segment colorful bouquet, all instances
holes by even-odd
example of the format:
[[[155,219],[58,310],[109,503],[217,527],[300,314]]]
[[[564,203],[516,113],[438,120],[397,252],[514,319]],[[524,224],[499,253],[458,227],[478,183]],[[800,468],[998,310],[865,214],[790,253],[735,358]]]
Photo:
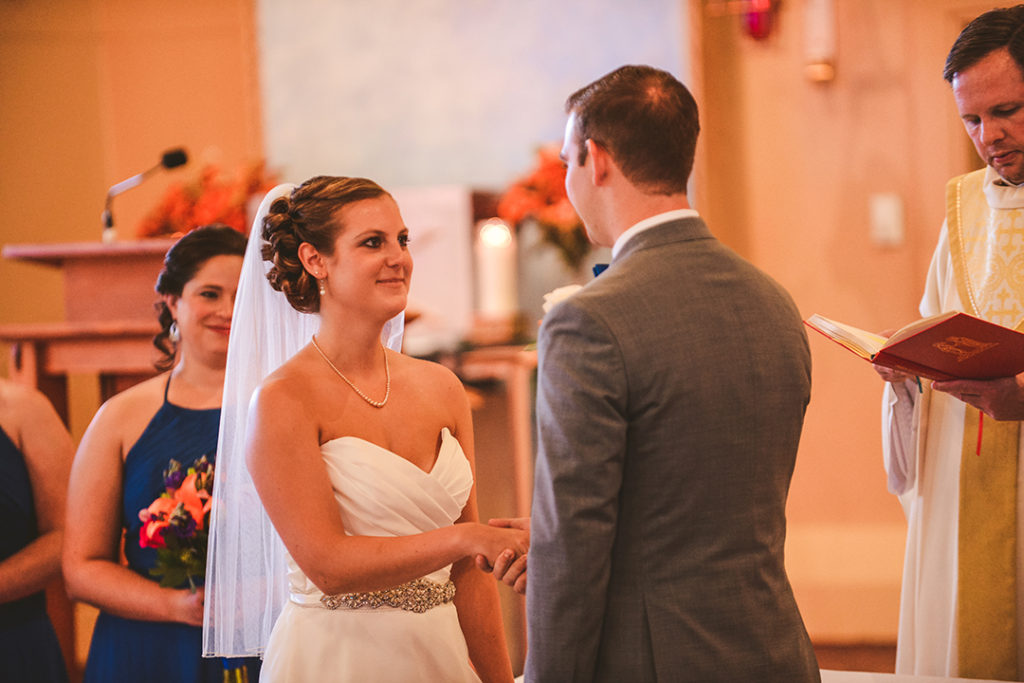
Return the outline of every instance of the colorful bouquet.
[[[143,218],[136,231],[139,237],[182,235],[200,226],[212,223],[223,223],[246,235],[248,231],[248,212],[250,200],[254,197],[260,197],[277,184],[274,174],[268,174],[263,163],[259,162],[243,168],[233,178],[225,179],[219,168],[210,164],[203,167],[197,179],[188,183],[176,183],[169,186],[160,203]]]
[[[140,511],[139,516],[143,523],[139,539],[140,547],[157,549],[157,564],[149,573],[160,578],[160,586],[177,588],[187,581],[191,591],[197,590],[194,578],[205,576],[209,514],[212,501],[214,467],[204,454],[185,471],[177,460],[172,459],[163,474],[165,490],[150,506]]]
[[[510,224],[518,226],[527,219],[535,220],[542,232],[543,239],[557,248],[564,262],[573,270],[577,270],[590,249],[590,243],[583,225],[567,196],[565,188],[566,167],[560,158],[557,146],[546,146],[537,150],[537,166],[528,174],[514,182],[500,198],[497,208],[498,216]]]

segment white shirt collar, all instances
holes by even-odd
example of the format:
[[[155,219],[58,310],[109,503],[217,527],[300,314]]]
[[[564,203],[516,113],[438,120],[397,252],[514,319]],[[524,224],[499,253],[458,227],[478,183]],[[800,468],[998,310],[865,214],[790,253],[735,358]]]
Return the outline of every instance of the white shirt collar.
[[[996,209],[1013,209],[1024,208],[1024,185],[1013,185],[1001,177],[989,165],[986,169],[983,187],[983,191],[990,207]]]
[[[628,241],[638,234],[646,230],[661,224],[685,218],[699,217],[698,211],[691,209],[678,209],[651,216],[636,223],[621,234],[614,243],[612,249],[612,259],[614,259]]]

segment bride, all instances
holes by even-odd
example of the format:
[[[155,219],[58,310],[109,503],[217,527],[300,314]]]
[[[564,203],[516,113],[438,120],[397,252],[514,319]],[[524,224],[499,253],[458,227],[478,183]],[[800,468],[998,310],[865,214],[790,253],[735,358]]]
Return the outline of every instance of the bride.
[[[287,577],[287,598],[266,645],[261,681],[512,680],[493,579],[473,567],[476,555],[493,563],[506,548],[521,556],[528,548],[528,532],[478,523],[474,480],[473,435],[469,403],[459,380],[443,366],[405,356],[381,344],[384,337],[394,346],[413,273],[408,231],[392,196],[367,179],[319,176],[264,203],[262,257],[270,264],[264,281],[253,286],[272,299],[279,291],[306,322],[319,313],[319,328],[290,358],[265,377],[253,394],[245,427],[244,456],[255,491],[286,551],[281,554]],[[273,534],[264,534],[263,560],[272,576],[265,599],[253,594],[261,581],[245,578],[246,567],[225,568],[234,552],[222,524],[255,514],[243,502],[215,507],[206,625],[238,634],[253,630],[231,622],[250,606],[266,599],[265,612],[276,612]],[[229,365],[251,366],[285,331],[258,307],[252,309],[254,335],[229,354]],[[220,506],[240,477],[214,492]],[[224,438],[240,428],[228,418],[221,426]],[[251,255],[247,255],[241,289],[252,274]],[[236,310],[236,326],[246,324],[243,303]],[[257,634],[255,651],[262,650],[264,637]],[[222,648],[208,640],[207,652]]]

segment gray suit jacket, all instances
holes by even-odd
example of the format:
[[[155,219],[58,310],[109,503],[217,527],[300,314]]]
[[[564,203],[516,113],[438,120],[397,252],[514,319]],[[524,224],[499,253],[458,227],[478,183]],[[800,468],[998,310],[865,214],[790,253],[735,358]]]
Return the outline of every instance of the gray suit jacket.
[[[819,681],[818,667],[784,568],[785,505],[810,387],[810,354],[800,317],[788,294],[774,281],[714,239],[701,219],[691,218],[659,225],[633,237],[604,273],[547,314],[540,330],[538,396],[539,449],[535,477],[527,601],[528,633],[527,681],[559,683],[574,681],[726,681],[734,683]]]

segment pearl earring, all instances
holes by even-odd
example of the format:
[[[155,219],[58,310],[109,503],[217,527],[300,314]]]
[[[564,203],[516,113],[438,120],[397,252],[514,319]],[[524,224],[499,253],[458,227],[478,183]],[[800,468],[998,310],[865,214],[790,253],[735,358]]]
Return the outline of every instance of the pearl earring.
[[[179,329],[176,321],[172,321],[169,327],[168,331],[168,335],[169,341],[173,344],[177,345],[180,341],[181,337]]]
[[[318,292],[321,297],[326,295],[325,281],[321,279],[318,279]]]

